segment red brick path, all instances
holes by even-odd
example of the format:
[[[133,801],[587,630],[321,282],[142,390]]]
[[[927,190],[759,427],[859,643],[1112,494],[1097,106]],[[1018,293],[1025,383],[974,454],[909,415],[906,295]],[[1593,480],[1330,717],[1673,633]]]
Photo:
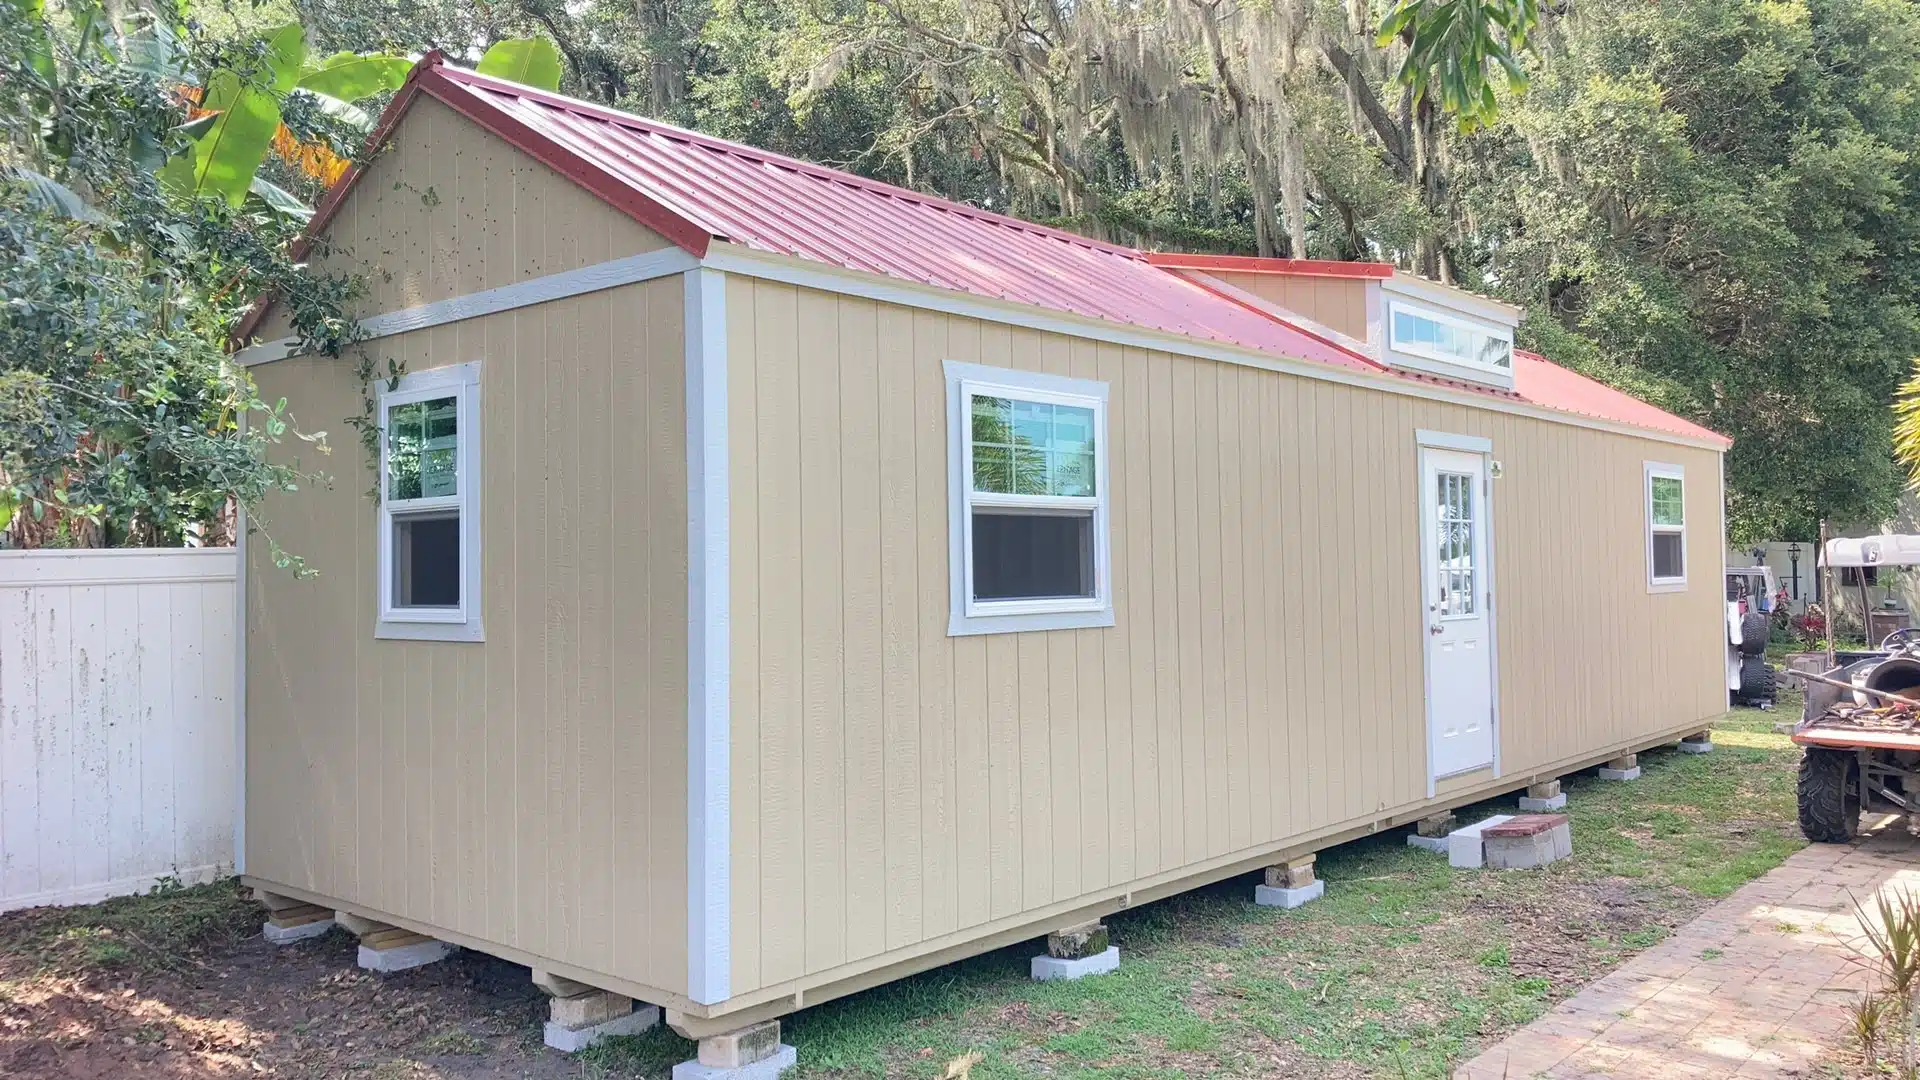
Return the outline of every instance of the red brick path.
[[[1864,946],[1851,897],[1858,897],[1870,911],[1877,889],[1920,889],[1920,845],[1896,822],[1855,847],[1812,845],[1542,1017],[1455,1071],[1455,1080],[1508,1080],[1589,1078],[1686,1080],[1806,1077],[1825,1048],[1841,1043],[1847,1023],[1845,1009],[1871,981],[1854,946]]]

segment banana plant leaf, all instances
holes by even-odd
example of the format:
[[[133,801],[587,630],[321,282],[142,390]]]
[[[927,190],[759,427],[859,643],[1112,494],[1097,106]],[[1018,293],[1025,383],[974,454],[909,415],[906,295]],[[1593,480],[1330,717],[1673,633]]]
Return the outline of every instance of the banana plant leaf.
[[[35,205],[60,216],[98,224],[107,224],[110,219],[85,201],[78,193],[49,177],[22,166],[6,167],[6,172],[25,185],[28,197]]]
[[[14,8],[16,15],[26,27],[22,40],[22,53],[19,62],[50,90],[58,86],[58,76],[45,21],[44,0],[4,0]]]
[[[346,103],[355,102],[381,92],[395,90],[404,84],[413,62],[403,56],[340,52],[308,66],[300,75],[296,87]]]
[[[305,221],[311,219],[314,211],[293,194],[263,178],[255,176],[250,185],[251,193],[260,197],[265,204],[277,212]]]
[[[264,159],[280,120],[280,108],[273,94],[252,84],[232,70],[221,70],[209,78],[202,106],[217,117],[210,128],[191,142],[187,150],[168,161],[159,174],[164,185],[178,193],[191,197],[217,193],[238,207],[250,191],[255,172]]]
[[[553,43],[543,38],[524,38],[500,41],[488,49],[476,67],[477,72],[549,91],[557,91],[562,73],[560,56]]]

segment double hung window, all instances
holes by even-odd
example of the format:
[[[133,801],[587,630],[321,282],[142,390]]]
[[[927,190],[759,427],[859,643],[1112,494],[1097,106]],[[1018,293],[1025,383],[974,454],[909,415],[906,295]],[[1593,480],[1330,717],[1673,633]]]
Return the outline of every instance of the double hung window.
[[[378,637],[460,641],[481,641],[478,511],[478,363],[468,363],[403,376],[394,389],[383,382],[377,408],[381,450],[378,526]]]
[[[1107,499],[1106,385],[1098,382],[951,362],[947,365],[952,441],[950,453],[953,591],[949,633],[964,634],[1111,625]]]

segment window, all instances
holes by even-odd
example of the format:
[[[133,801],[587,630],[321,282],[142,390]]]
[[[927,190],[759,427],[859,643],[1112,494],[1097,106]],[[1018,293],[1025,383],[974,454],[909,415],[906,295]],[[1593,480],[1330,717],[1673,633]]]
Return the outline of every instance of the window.
[[[1108,564],[1106,384],[950,361],[946,364],[950,420],[950,635],[1113,625]]]
[[[382,381],[377,409],[381,445],[380,504],[377,523],[379,610],[375,637],[451,641],[483,641],[479,594],[478,466],[479,456],[478,362],[405,375],[392,390]]]
[[[1650,588],[1654,591],[1673,591],[1686,586],[1686,540],[1684,478],[1683,470],[1678,466],[1649,462],[1645,468],[1647,519],[1647,548]]]
[[[1390,306],[1390,347],[1394,350],[1446,363],[1506,372],[1512,369],[1512,344],[1510,336],[1432,311],[1395,301]]]
[[[1436,567],[1440,587],[1437,614],[1442,620],[1476,615],[1475,514],[1474,496],[1475,474],[1443,471],[1435,472],[1437,501],[1435,515],[1438,549]]]

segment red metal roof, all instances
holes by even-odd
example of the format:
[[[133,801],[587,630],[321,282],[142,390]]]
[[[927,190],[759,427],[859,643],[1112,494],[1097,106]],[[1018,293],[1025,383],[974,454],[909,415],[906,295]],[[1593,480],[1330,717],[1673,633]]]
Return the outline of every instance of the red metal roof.
[[[369,146],[381,144],[419,93],[435,97],[699,257],[718,239],[758,250],[971,294],[1359,371],[1453,385],[1398,369],[1203,287],[1173,268],[1280,272],[1374,279],[1393,275],[1391,264],[1149,254],[993,213],[455,67],[431,52],[418,63],[370,136]],[[1468,386],[1496,397],[1726,445],[1726,438],[1531,354],[1516,351],[1514,392]],[[323,229],[363,174],[357,165],[322,199],[299,250]],[[249,338],[269,307],[263,297],[235,331],[239,342]]]
[[[1537,354],[1515,349],[1514,354],[1515,389],[1524,400],[1542,407],[1728,446],[1733,441],[1721,434],[1668,412],[1623,392],[1564,368]]]
[[[1381,370],[1373,360],[1221,300],[1202,288],[1157,269],[1136,251],[925,195],[450,66],[436,65],[418,79],[422,89],[612,201],[696,254],[704,254],[707,238],[926,285],[1357,370]]]

